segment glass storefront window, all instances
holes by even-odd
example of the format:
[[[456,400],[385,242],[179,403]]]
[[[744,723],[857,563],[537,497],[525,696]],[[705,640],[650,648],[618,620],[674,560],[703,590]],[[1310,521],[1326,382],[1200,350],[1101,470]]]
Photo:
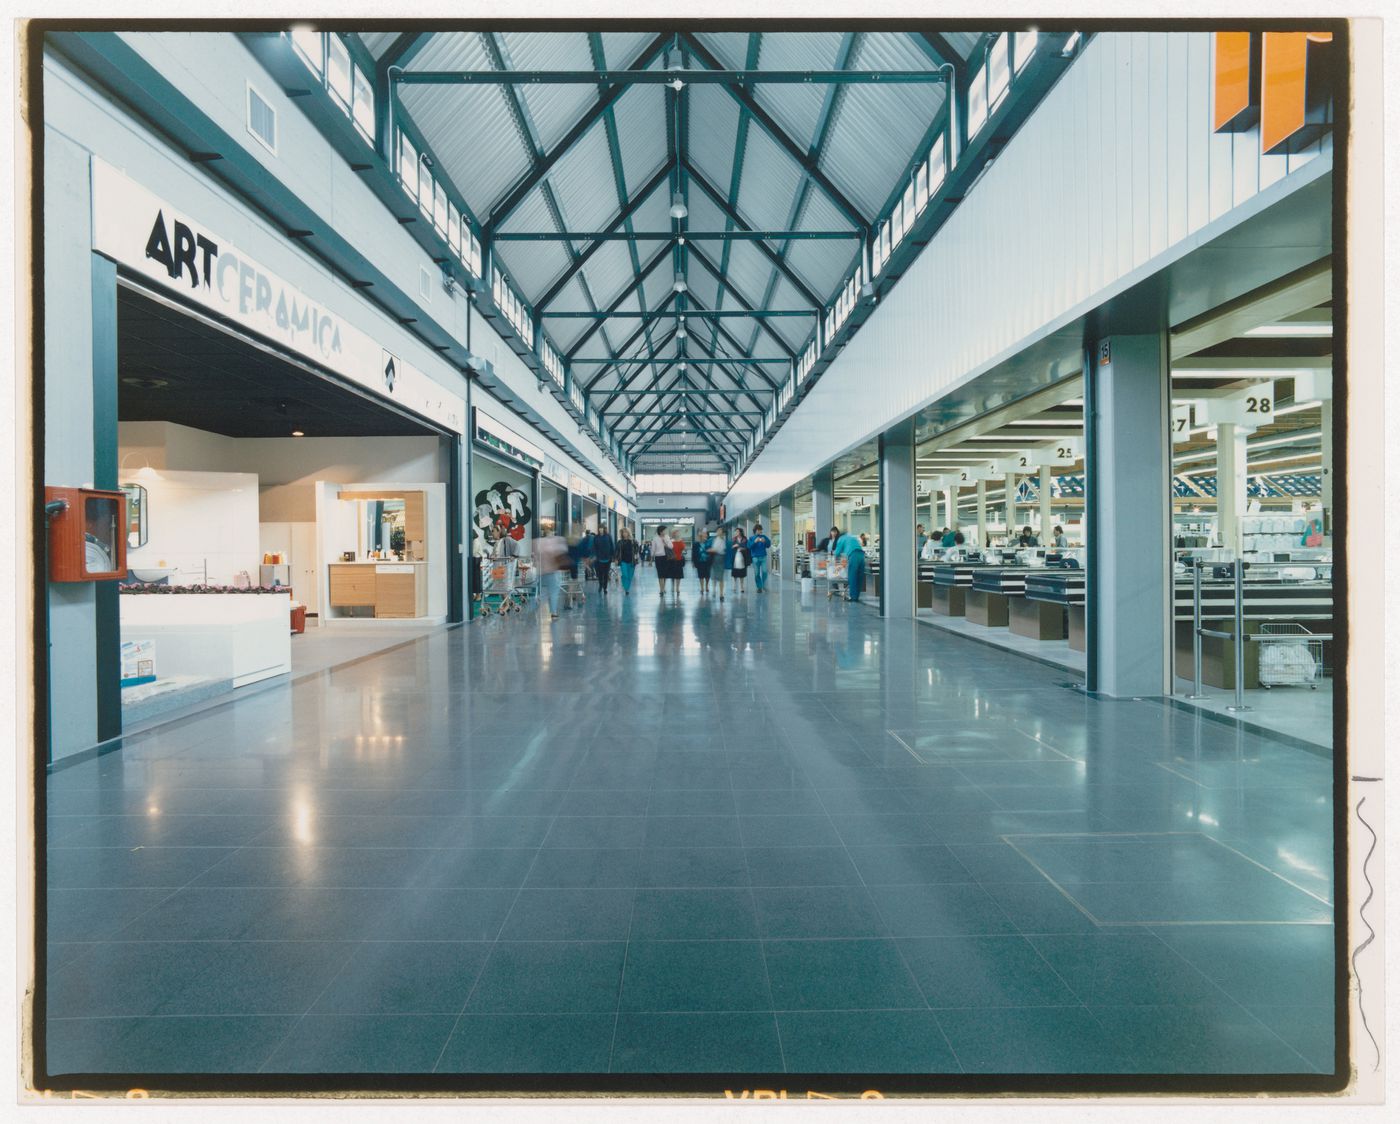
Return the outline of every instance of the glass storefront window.
[[[489,555],[526,558],[530,553],[535,527],[534,477],[522,468],[512,467],[478,453],[473,457],[472,472],[473,502],[472,520],[473,556]]]

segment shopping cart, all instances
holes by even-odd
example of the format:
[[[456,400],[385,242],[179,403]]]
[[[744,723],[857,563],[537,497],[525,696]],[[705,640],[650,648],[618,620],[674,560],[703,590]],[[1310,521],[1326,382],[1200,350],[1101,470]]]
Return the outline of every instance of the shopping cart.
[[[827,552],[811,554],[812,577],[816,583],[826,585],[828,599],[842,594],[847,588],[847,559],[843,557],[834,557]]]
[[[519,607],[510,594],[516,582],[516,559],[491,557],[482,559],[482,592],[480,603],[483,615],[494,613],[504,615]]]
[[[1266,688],[1277,686],[1306,686],[1314,690],[1323,673],[1323,640],[1309,632],[1304,626],[1294,623],[1261,623],[1259,632],[1250,638],[1261,645],[1259,663],[1259,683]]]
[[[538,594],[538,576],[534,564],[528,560],[516,560],[508,592],[508,599],[512,611],[528,609]]]

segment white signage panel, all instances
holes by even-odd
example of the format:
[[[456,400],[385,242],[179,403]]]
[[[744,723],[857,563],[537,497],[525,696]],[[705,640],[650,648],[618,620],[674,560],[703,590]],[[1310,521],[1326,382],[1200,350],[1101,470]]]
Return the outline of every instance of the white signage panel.
[[[1171,416],[1170,429],[1173,443],[1182,443],[1191,440],[1192,416],[1192,407],[1190,403],[1173,404]]]
[[[1203,420],[1201,414],[1205,414],[1204,420],[1211,425],[1230,423],[1252,430],[1272,423],[1274,419],[1275,401],[1275,387],[1272,381],[1252,384],[1247,390],[1226,398],[1212,398],[1197,403],[1196,411],[1198,423]]]
[[[466,426],[465,400],[390,352],[364,332],[268,270],[227,239],[181,212],[103,161],[93,159],[93,247],[126,268],[243,327],[454,432],[463,433]]]

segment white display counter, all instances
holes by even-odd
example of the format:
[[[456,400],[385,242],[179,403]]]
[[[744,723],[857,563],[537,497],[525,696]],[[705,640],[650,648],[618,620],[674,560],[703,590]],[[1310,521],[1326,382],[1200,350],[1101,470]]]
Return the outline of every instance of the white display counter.
[[[157,680],[171,675],[230,680],[235,688],[291,671],[290,600],[289,593],[265,594],[172,594],[123,594],[119,596],[122,641],[154,639]]]

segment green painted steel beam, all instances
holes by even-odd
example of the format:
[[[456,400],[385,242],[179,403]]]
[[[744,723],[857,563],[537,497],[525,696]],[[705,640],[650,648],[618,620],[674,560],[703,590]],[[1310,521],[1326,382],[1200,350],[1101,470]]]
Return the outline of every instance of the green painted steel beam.
[[[616,70],[528,70],[452,71],[402,70],[393,75],[393,82],[403,85],[469,85],[492,86],[547,85],[592,85],[625,87],[631,85],[674,85],[717,84],[741,88],[757,84],[840,85],[919,85],[942,81],[936,74],[921,70],[729,70],[722,69],[656,70],[620,69]]]
[[[868,232],[870,224],[858,207],[841,191],[778,122],[757,102],[751,91],[734,83],[725,83],[723,87],[737,103],[744,107],[751,116],[815,183],[836,207],[856,226],[863,232]],[[684,32],[683,36],[693,54],[712,71],[725,72],[718,59],[692,33]]]
[[[859,240],[862,236],[857,230],[819,230],[815,231],[736,229],[728,231],[639,231],[630,233],[616,230],[596,231],[565,231],[553,232],[539,231],[497,232],[494,242],[569,241],[583,242],[596,241],[785,241],[814,240]]]
[[[605,239],[599,238],[578,254],[570,265],[550,286],[534,305],[537,311],[550,304],[605,243]],[[612,235],[617,227],[623,225],[657,188],[669,180],[672,167],[668,164],[657,171],[651,178],[633,197],[630,203],[610,222],[607,234]],[[497,235],[497,240],[508,241],[513,239],[511,235],[502,233]]]
[[[632,311],[605,312],[601,311],[549,311],[540,313],[541,317],[547,319],[640,319],[644,320],[693,318],[698,320],[722,318],[748,318],[759,319],[779,317],[801,317],[810,319],[819,314],[820,310],[812,309],[752,309],[709,310],[698,307],[683,309],[664,309],[658,308],[648,312]]]
[[[723,358],[714,358],[676,357],[678,362],[682,361],[690,365],[699,366],[717,365],[774,364],[788,365],[792,361],[786,357],[741,357],[729,359]],[[581,357],[570,360],[570,366],[589,365],[611,365],[622,361],[615,357]]]
[[[578,143],[626,91],[630,87],[623,85],[613,85],[595,102],[548,152],[542,160],[536,161],[492,212],[484,226],[484,232],[489,238],[509,216],[514,213],[529,194]],[[633,60],[632,67],[644,67],[651,62],[667,43],[667,36],[656,36]],[[392,71],[390,75],[391,82],[402,82],[405,75],[422,72]],[[591,84],[599,81],[595,76],[590,79]]]

